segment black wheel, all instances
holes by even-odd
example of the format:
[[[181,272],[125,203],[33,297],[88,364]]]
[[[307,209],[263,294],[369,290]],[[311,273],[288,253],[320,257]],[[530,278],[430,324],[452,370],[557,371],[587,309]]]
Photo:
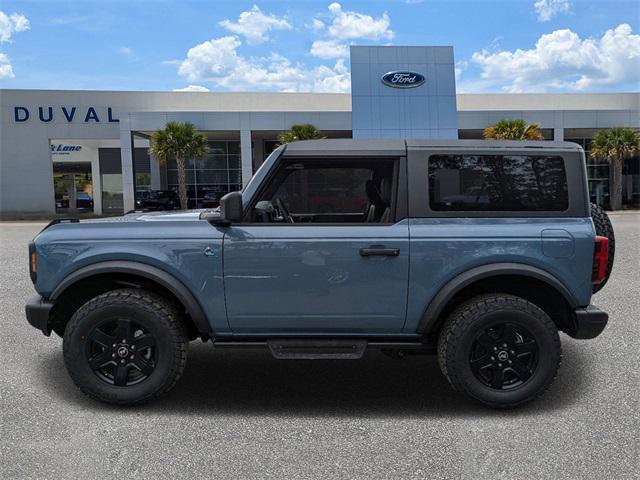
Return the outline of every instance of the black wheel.
[[[442,372],[455,390],[464,392],[476,400],[491,407],[510,408],[527,402],[542,394],[554,381],[561,359],[561,348],[557,328],[547,314],[534,304],[516,296],[504,294],[492,294],[478,296],[459,306],[448,318],[440,334],[438,345],[438,358]]]
[[[92,299],[81,307],[72,317],[65,330],[63,344],[65,365],[71,377],[81,391],[92,397],[105,402],[117,404],[133,404],[145,402],[161,395],[173,387],[183,372],[186,363],[188,338],[178,313],[172,305],[154,293],[135,289],[122,289],[108,292]]]
[[[615,250],[615,236],[612,224],[608,215],[599,205],[591,203],[591,215],[596,231],[596,235],[605,237],[609,239],[608,248],[608,259],[605,278],[603,282],[593,286],[593,293],[597,292],[603,288],[609,279],[613,266]]]

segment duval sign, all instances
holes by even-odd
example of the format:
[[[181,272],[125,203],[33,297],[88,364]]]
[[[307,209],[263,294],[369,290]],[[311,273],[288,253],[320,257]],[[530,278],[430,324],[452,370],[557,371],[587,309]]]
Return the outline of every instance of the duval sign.
[[[48,123],[53,121],[57,117],[68,123],[76,121],[81,121],[85,123],[116,123],[120,120],[114,117],[112,107],[98,108],[92,106],[80,108],[75,106],[62,106],[58,107],[48,106],[39,106],[31,109],[25,106],[14,106],[14,119],[16,123],[21,123],[26,122],[31,118],[36,119],[43,123]]]
[[[382,76],[381,81],[387,86],[395,88],[414,88],[422,85],[425,81],[425,77],[421,74],[410,71],[391,71]]]

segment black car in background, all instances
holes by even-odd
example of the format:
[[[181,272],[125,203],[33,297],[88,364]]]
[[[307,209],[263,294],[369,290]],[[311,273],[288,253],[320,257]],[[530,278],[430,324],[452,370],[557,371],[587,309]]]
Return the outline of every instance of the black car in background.
[[[76,210],[81,211],[91,210],[94,208],[94,204],[92,196],[88,193],[84,192],[78,192],[76,195]],[[69,195],[65,193],[66,194],[55,194],[55,201],[56,209],[70,209],[70,202]]]
[[[175,210],[180,208],[180,203],[179,198],[176,192],[172,190],[152,190],[150,191],[142,191],[136,193],[136,209],[155,211]]]
[[[226,190],[222,191],[218,190],[205,190],[202,195],[199,202],[198,208],[202,208],[211,209],[219,207],[220,203],[220,199],[228,192]]]

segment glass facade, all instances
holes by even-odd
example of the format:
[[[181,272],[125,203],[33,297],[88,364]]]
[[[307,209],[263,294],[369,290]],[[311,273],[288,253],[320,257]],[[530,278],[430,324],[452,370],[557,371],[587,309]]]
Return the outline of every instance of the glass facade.
[[[579,144],[584,149],[587,165],[587,176],[591,202],[604,206],[609,205],[609,188],[610,168],[607,162],[594,159],[591,156],[591,138],[564,138],[567,141]]]
[[[189,200],[189,208],[199,208],[206,207],[213,200],[231,191],[238,190],[242,188],[240,149],[240,141],[210,141],[209,146],[209,152],[204,159],[189,159],[186,163],[187,191]],[[178,174],[176,161],[172,160],[167,163],[167,185],[169,189],[178,191]]]
[[[591,138],[565,138],[566,141],[577,143],[582,146],[585,151],[587,167],[587,172],[590,195],[591,202],[607,207],[610,205],[610,179],[612,174],[610,165],[606,161],[596,159],[591,156]],[[622,202],[623,206],[634,207],[640,206],[640,157],[624,160],[622,172]]]
[[[94,207],[93,200],[93,187],[91,167],[91,162],[53,162],[53,177],[56,213],[84,213],[93,212]]]

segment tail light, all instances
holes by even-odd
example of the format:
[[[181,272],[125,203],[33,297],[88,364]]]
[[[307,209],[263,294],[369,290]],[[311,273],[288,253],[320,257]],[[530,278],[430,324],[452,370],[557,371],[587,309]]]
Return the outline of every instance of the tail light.
[[[35,246],[35,242],[29,242],[29,267],[30,277],[33,283],[36,284],[37,274],[37,255]]]
[[[609,238],[602,236],[595,236],[595,242],[592,273],[592,283],[596,285],[602,283],[605,279],[608,260],[608,252]]]

